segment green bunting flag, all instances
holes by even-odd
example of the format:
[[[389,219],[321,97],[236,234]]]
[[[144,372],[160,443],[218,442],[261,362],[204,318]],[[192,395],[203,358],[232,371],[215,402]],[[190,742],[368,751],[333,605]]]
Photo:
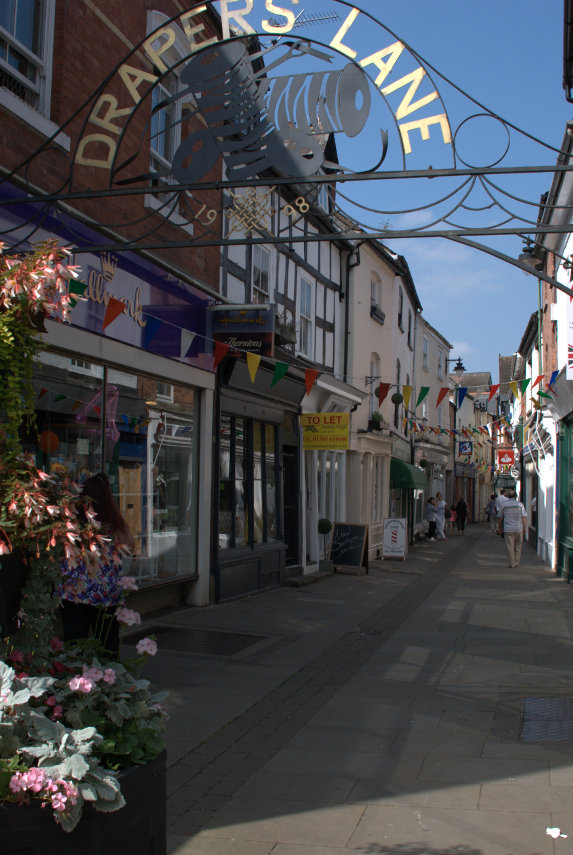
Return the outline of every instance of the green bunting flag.
[[[415,410],[418,406],[425,398],[428,394],[430,390],[430,387],[421,387],[420,390],[416,404]]]
[[[271,386],[280,381],[286,374],[288,370],[289,364],[282,362],[276,362],[275,367],[273,378],[271,382]]]

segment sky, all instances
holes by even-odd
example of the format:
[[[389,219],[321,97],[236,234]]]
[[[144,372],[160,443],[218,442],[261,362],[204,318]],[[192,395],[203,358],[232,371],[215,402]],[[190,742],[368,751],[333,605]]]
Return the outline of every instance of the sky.
[[[568,120],[573,118],[573,105],[567,103],[562,85],[563,67],[563,0],[444,0],[360,0],[356,5],[376,18],[438,72],[481,104],[477,107],[432,73],[453,128],[467,117],[483,112],[483,107],[550,147],[544,147],[512,130],[508,138],[504,126],[491,118],[472,119],[458,132],[456,147],[470,166],[494,162],[503,152],[507,138],[510,146],[502,165],[523,166],[539,165],[554,166]],[[386,239],[386,245],[407,259],[426,319],[452,344],[451,357],[461,357],[468,372],[489,371],[495,383],[498,377],[498,356],[516,353],[531,314],[537,309],[537,280],[504,262],[445,239]],[[393,211],[416,207],[453,189],[450,179],[438,187],[440,179],[417,181],[372,182],[340,188],[364,205]],[[529,176],[510,175],[496,180],[503,189],[531,202],[524,206],[515,205],[535,220],[541,194],[550,188],[552,173]],[[340,162],[356,168],[358,156],[363,165],[376,163],[377,139],[366,132],[354,141],[337,140]],[[380,229],[386,224],[394,231],[430,221],[431,210],[406,213],[374,214],[361,210],[362,221]],[[300,0],[299,8],[313,14],[347,10],[329,0]],[[520,237],[488,239],[491,246],[516,258],[523,247]],[[452,166],[429,146],[411,168]],[[479,226],[489,214],[466,210],[464,224]],[[357,27],[342,42],[357,49],[366,32]],[[467,204],[478,208],[489,200],[478,187]],[[307,28],[311,38],[325,38],[319,27]],[[381,168],[399,169],[390,156]],[[392,39],[377,35],[379,47],[389,44]],[[511,199],[497,195],[511,207]],[[355,214],[350,204],[340,203]]]

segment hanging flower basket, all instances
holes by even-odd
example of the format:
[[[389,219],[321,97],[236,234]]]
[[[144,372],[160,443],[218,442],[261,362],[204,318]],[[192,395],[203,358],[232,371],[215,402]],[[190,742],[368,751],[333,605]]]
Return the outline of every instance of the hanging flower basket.
[[[391,396],[391,401],[396,405],[400,405],[403,401],[403,397],[401,393],[397,392]]]
[[[419,466],[424,469],[427,468],[428,464],[428,461],[424,458],[422,458],[419,462]]]

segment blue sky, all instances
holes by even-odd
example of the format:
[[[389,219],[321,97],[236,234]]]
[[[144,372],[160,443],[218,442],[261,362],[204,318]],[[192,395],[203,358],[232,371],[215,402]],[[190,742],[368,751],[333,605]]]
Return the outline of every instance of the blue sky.
[[[573,106],[567,103],[562,85],[563,29],[563,0],[481,0],[476,4],[465,0],[361,0],[357,5],[377,19],[442,74],[489,110],[556,149],[561,145],[567,119],[573,118]],[[468,371],[491,371],[495,383],[498,373],[498,355],[509,355],[516,351],[531,313],[537,309],[537,280],[494,258],[443,239],[387,240],[389,246],[408,260],[426,319],[453,344],[452,356],[461,356]],[[419,205],[426,189],[419,183],[395,181],[343,188],[366,205],[402,209]],[[468,160],[476,164],[482,152],[499,151],[504,144],[505,132],[498,122],[474,119],[457,139],[465,144]],[[508,159],[512,166],[554,165],[558,154],[512,132]],[[552,176],[548,173],[534,176],[511,176],[498,180],[501,187],[534,203],[526,208],[534,219],[541,194],[549,188]],[[438,79],[438,90],[455,127],[465,111],[468,116],[482,111]],[[393,230],[428,221],[429,212],[403,214],[362,214],[362,220],[379,228],[387,221]],[[523,245],[518,237],[489,239],[491,246],[516,258]],[[314,13],[345,10],[337,3],[300,0],[299,9]],[[365,143],[361,135],[365,163],[375,163],[373,139]],[[323,40],[330,32],[328,27],[303,28],[309,37]],[[358,47],[361,31],[357,28],[345,41]],[[468,225],[480,225],[479,214],[466,213]],[[414,168],[426,168],[435,156],[428,146],[428,163],[418,163]],[[344,163],[345,142],[341,139],[338,150]],[[356,161],[356,140],[350,156]],[[387,168],[397,168],[387,160]]]

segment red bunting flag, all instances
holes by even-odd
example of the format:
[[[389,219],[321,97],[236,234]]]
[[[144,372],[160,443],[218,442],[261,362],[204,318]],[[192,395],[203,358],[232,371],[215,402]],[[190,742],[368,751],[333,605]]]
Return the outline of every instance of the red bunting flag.
[[[500,387],[500,384],[495,384],[490,387],[490,389],[488,401],[491,401],[492,399],[496,394]]]
[[[38,399],[42,398],[48,391],[49,390],[45,387],[42,387],[38,395]]]
[[[305,369],[305,378],[306,394],[309,395],[313,387],[320,372],[315,369]]]
[[[532,385],[532,390],[536,386],[543,380],[544,376],[545,375],[539,375],[535,380]]]
[[[213,367],[217,368],[218,366],[229,351],[229,345],[225,344],[226,343],[216,341],[214,351],[214,360]]]
[[[102,326],[102,330],[104,330],[115,320],[122,314],[125,312],[126,306],[123,302],[111,296],[107,305]]]
[[[381,383],[378,388],[378,402],[380,407],[387,396],[389,391],[391,387],[391,383]]]
[[[449,391],[449,387],[442,387],[440,390],[436,403],[436,407],[440,407],[439,406]]]

